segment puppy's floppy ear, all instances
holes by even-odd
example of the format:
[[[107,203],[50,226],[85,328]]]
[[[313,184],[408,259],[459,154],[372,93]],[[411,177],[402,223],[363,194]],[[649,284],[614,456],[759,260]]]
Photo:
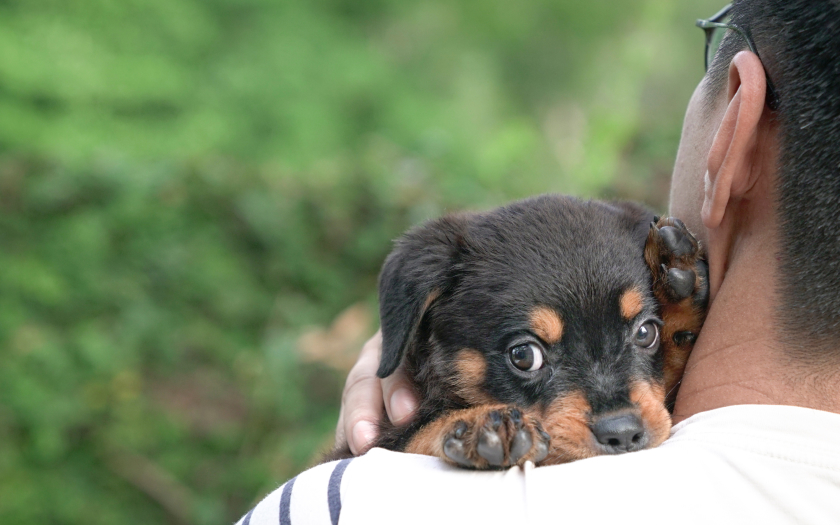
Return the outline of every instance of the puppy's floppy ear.
[[[412,344],[421,321],[429,307],[449,285],[462,248],[465,244],[466,215],[444,217],[421,226],[410,231],[397,241],[395,248],[386,260],[379,278],[380,319],[383,339],[381,360],[377,375],[383,378],[394,372],[399,365],[408,347]]]

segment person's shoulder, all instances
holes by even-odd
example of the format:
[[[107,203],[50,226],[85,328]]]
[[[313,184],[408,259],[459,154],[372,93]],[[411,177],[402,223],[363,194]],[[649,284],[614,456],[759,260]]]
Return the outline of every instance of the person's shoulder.
[[[361,457],[320,465],[302,473],[270,494],[240,521],[241,525],[280,524],[322,524],[343,523],[428,523],[433,521],[500,523],[520,522],[532,510],[541,512],[531,494],[556,492],[552,487],[565,487],[566,494],[555,493],[540,497],[547,503],[580,498],[576,493],[600,493],[606,480],[628,479],[633,476],[638,484],[649,483],[655,469],[641,469],[622,460],[636,456],[644,456],[647,463],[656,459],[645,452],[625,456],[586,460],[557,466],[536,468],[531,464],[502,471],[475,471],[452,467],[438,458],[379,449],[373,449]]]
[[[304,472],[267,497],[242,523],[248,525],[262,523],[337,523],[340,515],[342,524],[460,522],[504,523],[552,521],[562,516],[578,520],[597,515],[597,522],[620,520],[622,524],[667,522],[680,515],[682,523],[785,523],[785,516],[798,516],[801,511],[818,518],[806,522],[821,523],[819,518],[840,515],[840,500],[832,495],[840,484],[840,453],[832,443],[840,428],[840,415],[793,407],[741,406],[708,411],[690,418],[675,427],[671,438],[658,448],[616,456],[601,456],[566,464],[535,468],[532,464],[503,471],[472,471],[452,467],[437,458],[375,449],[358,458],[324,464]],[[768,494],[785,494],[783,498],[768,500]],[[779,504],[790,507],[781,513]]]

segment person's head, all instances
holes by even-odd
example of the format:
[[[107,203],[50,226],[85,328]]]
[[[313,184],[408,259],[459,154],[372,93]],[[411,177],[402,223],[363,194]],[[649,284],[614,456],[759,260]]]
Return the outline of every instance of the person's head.
[[[748,223],[751,228],[772,227],[776,243],[766,246],[778,260],[776,288],[778,292],[777,325],[788,356],[840,365],[840,344],[833,342],[840,331],[840,59],[840,0],[738,0],[732,5],[730,23],[737,25],[745,34],[730,28],[689,104],[671,189],[671,215],[682,218],[702,239],[714,244],[722,223],[727,235]],[[764,198],[768,214],[755,213]],[[768,94],[767,81],[772,82],[776,101]],[[759,55],[749,51],[748,37]],[[721,280],[724,268],[716,269]]]

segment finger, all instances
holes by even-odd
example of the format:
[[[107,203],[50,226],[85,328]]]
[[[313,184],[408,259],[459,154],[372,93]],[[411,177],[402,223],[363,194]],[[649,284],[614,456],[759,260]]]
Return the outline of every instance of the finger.
[[[338,445],[339,436],[345,438],[352,452],[357,455],[366,451],[378,434],[378,426],[382,413],[383,404],[382,389],[380,379],[375,375],[379,365],[379,356],[381,349],[381,333],[377,332],[363,347],[358,360],[350,372],[348,376],[342,398],[342,407],[339,422],[341,429],[337,431],[336,441]]]
[[[383,397],[387,414],[392,423],[399,426],[408,422],[414,417],[418,404],[418,397],[413,388],[403,368],[399,367],[393,374],[381,380],[381,387],[383,391]]]

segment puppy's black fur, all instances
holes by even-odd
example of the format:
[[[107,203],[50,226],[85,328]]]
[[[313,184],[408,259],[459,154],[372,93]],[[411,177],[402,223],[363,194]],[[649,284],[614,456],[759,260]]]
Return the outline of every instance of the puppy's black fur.
[[[379,276],[383,345],[379,376],[387,377],[402,363],[422,399],[415,420],[405,427],[383,426],[376,446],[438,456],[452,463],[471,468],[502,468],[530,460],[542,464],[556,463],[602,454],[627,452],[658,445],[667,437],[670,427],[665,395],[675,387],[705,313],[707,286],[701,248],[678,220],[657,220],[648,210],[631,203],[584,202],[570,197],[540,196],[485,213],[450,215],[413,229],[398,241]]]

